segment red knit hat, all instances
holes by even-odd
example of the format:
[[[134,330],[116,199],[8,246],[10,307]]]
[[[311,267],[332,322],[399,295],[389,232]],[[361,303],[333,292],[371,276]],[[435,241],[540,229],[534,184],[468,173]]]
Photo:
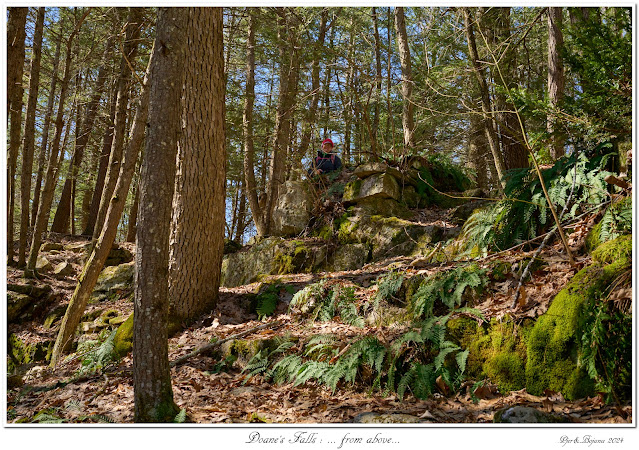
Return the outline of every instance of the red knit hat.
[[[328,138],[322,141],[322,145],[326,143],[330,143],[331,146],[334,147],[333,141],[330,139]]]

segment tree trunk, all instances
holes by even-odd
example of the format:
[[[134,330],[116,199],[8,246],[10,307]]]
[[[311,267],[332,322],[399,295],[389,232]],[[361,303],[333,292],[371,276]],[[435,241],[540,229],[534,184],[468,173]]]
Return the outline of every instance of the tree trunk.
[[[239,202],[237,226],[233,239],[238,243],[242,243],[243,239],[242,239],[246,226],[246,205],[245,184],[244,180],[241,180],[238,189],[240,198]]]
[[[135,407],[134,418],[135,422],[170,422],[179,410],[173,400],[168,355],[168,334],[167,327],[169,306],[168,287],[169,244],[172,204],[175,185],[177,143],[181,129],[181,102],[184,55],[186,50],[186,37],[189,14],[187,8],[160,8],[158,13],[156,42],[151,69],[152,89],[149,101],[149,125],[140,177],[140,191],[139,224],[137,237],[133,351],[134,395]]]
[[[66,98],[68,94],[68,88],[72,70],[72,55],[73,43],[80,30],[82,24],[89,13],[91,9],[87,9],[77,23],[67,42],[64,74],[61,85],[60,96],[58,100],[58,110],[55,122],[55,134],[53,140],[51,152],[48,163],[44,186],[41,193],[41,197],[36,218],[30,250],[24,277],[31,277],[35,275],[35,268],[42,238],[42,233],[45,231],[48,224],[49,214],[57,180],[57,174],[59,166],[58,155],[61,147],[60,142],[64,124],[63,120]],[[64,146],[62,149],[62,156],[64,153]]]
[[[547,130],[551,137],[550,153],[553,161],[565,155],[564,144],[564,139],[561,134],[557,129],[556,111],[557,111],[563,98],[565,81],[563,59],[561,55],[563,45],[562,22],[562,7],[550,7],[548,10],[548,96],[551,108],[547,120]]]
[[[495,108],[499,134],[501,141],[505,167],[507,170],[517,168],[529,167],[528,152],[524,139],[522,129],[522,123],[507,93],[511,89],[516,88],[517,68],[516,49],[507,45],[511,39],[510,26],[510,8],[506,7],[488,8],[488,12],[482,15],[482,19],[479,24],[484,23],[485,34],[494,56],[498,60],[500,71],[494,70],[493,79],[494,84],[503,87],[495,91]],[[500,48],[504,48],[503,53],[497,53]],[[488,61],[495,62],[490,55]]]
[[[253,108],[255,96],[254,88],[255,86],[255,30],[256,26],[254,14],[260,10],[253,8],[248,9],[246,72],[246,90],[243,114],[243,128],[244,150],[243,168],[246,188],[246,192],[257,233],[260,237],[266,235],[268,231],[263,219],[264,215],[259,200],[255,176],[253,124]]]
[[[123,160],[120,173],[109,206],[102,231],[96,242],[92,252],[85,265],[64,317],[52,353],[51,364],[54,368],[62,354],[72,342],[76,328],[83,314],[89,298],[95,286],[97,279],[112,248],[121,216],[124,209],[128,192],[140,149],[145,135],[145,129],[148,113],[149,91],[148,74],[149,70],[147,67],[147,72],[133,123],[129,141]],[[155,189],[159,190],[164,187],[156,184]]]
[[[499,187],[502,191],[505,184],[504,176],[505,168],[503,158],[498,146],[497,137],[492,122],[492,111],[489,93],[483,70],[480,64],[473,31],[472,21],[469,8],[463,8],[465,27],[469,52],[470,61],[477,79],[481,95],[482,110],[484,119],[486,137],[488,141],[495,164],[497,175],[500,181]]]
[[[118,92],[116,104],[116,112],[114,126],[114,133],[108,167],[93,234],[93,240],[97,239],[100,234],[104,221],[119,174],[125,135],[128,105],[130,96],[132,73],[131,66],[134,62],[137,52],[142,22],[142,8],[130,8],[126,26],[126,36],[124,44],[124,53],[121,58],[118,85]]]
[[[266,191],[266,205],[263,211],[264,215],[264,223],[267,228],[267,235],[271,232],[272,213],[277,202],[279,187],[284,181],[286,153],[290,135],[290,121],[297,91],[297,79],[299,71],[299,51],[296,44],[296,33],[293,26],[291,26],[292,19],[286,8],[276,8],[278,15],[278,36],[280,43],[279,53],[280,59],[280,85],[275,127],[272,145],[273,149],[270,160],[268,185]]]
[[[130,242],[135,243],[136,236],[137,232],[137,219],[139,207],[139,182],[134,196],[134,200],[129,216],[129,220],[127,234],[126,238],[126,242]]]
[[[171,232],[169,268],[170,330],[180,323],[191,322],[201,314],[214,308],[217,302],[224,243],[226,158],[225,146],[224,97],[225,90],[223,40],[223,19],[222,8],[190,8],[187,42],[183,99],[184,103],[183,132],[178,150],[176,178]],[[197,254],[192,253],[194,248],[198,248]]]
[[[404,137],[404,146],[410,149],[415,148],[412,94],[413,83],[412,76],[411,61],[403,7],[395,7],[395,26],[397,33],[397,37],[399,54],[402,71],[402,94],[403,100],[402,121]]]
[[[52,75],[47,104],[47,108],[44,120],[38,163],[38,170],[34,190],[34,197],[32,205],[31,218],[31,227],[35,226],[38,207],[40,202],[40,198],[42,179],[44,173],[45,163],[47,160],[47,149],[49,130],[53,111],[58,77]],[[56,43],[56,48],[53,63],[53,74],[58,73],[61,49],[62,33],[59,33]]]
[[[114,87],[110,102],[110,114],[107,119],[106,130],[103,139],[102,150],[99,158],[98,171],[96,181],[93,192],[88,216],[86,225],[82,234],[88,236],[92,236],[95,227],[106,175],[108,167],[109,157],[113,141],[115,113],[116,109],[117,85]]]
[[[376,82],[375,101],[374,114],[371,138],[371,143],[373,148],[373,152],[377,154],[378,140],[377,138],[379,126],[379,105],[381,96],[382,82],[381,48],[381,44],[378,26],[378,16],[375,6],[372,9],[372,14],[374,26],[375,48],[376,70]]]
[[[103,64],[99,69],[93,94],[86,108],[85,118],[82,120],[79,134],[69,168],[69,171],[63,188],[58,206],[51,228],[51,232],[66,233],[69,229],[69,225],[73,218],[70,214],[72,206],[71,196],[72,186],[76,178],[85,153],[86,148],[93,129],[99,106],[106,83],[107,79],[107,69],[112,48],[112,40],[109,40],[106,45],[103,58]]]
[[[28,236],[29,220],[29,202],[31,194],[31,188],[33,169],[35,138],[35,120],[40,79],[41,54],[45,13],[45,7],[39,7],[37,15],[34,34],[30,73],[29,96],[26,116],[24,144],[22,158],[21,189],[21,219],[18,258],[18,266],[23,268],[26,263],[25,256]]]
[[[313,60],[311,66],[311,100],[309,108],[305,116],[304,124],[301,141],[298,153],[301,158],[305,156],[308,150],[312,137],[312,131],[315,126],[317,108],[319,100],[320,80],[320,51],[324,45],[327,28],[328,8],[323,8],[321,15],[318,39],[314,44],[313,51]]]
[[[25,30],[28,8],[24,7],[11,7],[9,11],[7,34],[7,114],[10,119],[9,138],[7,192],[7,259],[9,263],[13,263],[14,247],[14,224],[15,176],[21,136],[23,100],[23,74],[25,58],[25,46],[26,30]]]

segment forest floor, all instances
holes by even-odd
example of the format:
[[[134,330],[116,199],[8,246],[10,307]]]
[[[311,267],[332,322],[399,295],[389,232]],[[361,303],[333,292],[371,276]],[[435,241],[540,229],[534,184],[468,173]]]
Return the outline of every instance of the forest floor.
[[[401,402],[396,395],[386,395],[355,386],[338,385],[337,391],[310,383],[298,386],[292,384],[276,385],[263,380],[261,376],[249,377],[235,366],[227,367],[209,354],[200,354],[171,369],[174,397],[178,406],[187,410],[189,423],[350,423],[363,413],[406,414],[417,417],[422,423],[490,423],[498,409],[518,405],[558,414],[573,423],[632,423],[632,407],[606,405],[600,396],[567,402],[560,393],[548,391],[538,397],[521,390],[502,395],[495,386],[488,384],[470,396],[472,382],[466,382],[458,393],[437,392],[427,400],[418,400],[408,393]],[[44,365],[30,367],[23,379],[24,385],[7,390],[7,422],[31,422],[38,412],[47,411],[47,418],[65,422],[95,423],[100,422],[131,423],[133,419],[133,394],[132,359],[130,354],[115,365],[91,376],[78,377],[82,357],[69,358],[53,371]],[[272,324],[250,334],[247,339],[263,339],[288,335],[302,339],[322,333],[340,334],[346,337],[373,334],[379,339],[396,336],[404,325],[356,328],[338,321],[316,322],[301,321],[289,315],[285,303],[281,302],[273,316],[261,321],[244,307],[247,294],[256,290],[256,284],[232,288],[222,288],[217,308],[169,340],[169,357],[171,361],[211,342],[212,338],[223,339],[266,323]],[[549,263],[533,274],[525,286],[526,293],[517,308],[511,309],[512,295],[517,283],[515,279],[492,283],[476,306],[488,320],[508,314],[513,318],[537,317],[546,311],[551,300],[589,257],[578,257],[578,268],[571,267],[562,255],[560,246],[550,246],[541,255]],[[376,278],[387,271],[389,266],[407,273],[433,273],[443,269],[448,264],[432,264],[420,269],[410,267],[411,258],[396,258],[367,266],[357,271],[310,274],[297,274],[268,277],[298,288],[325,278],[355,287],[355,296],[363,303],[377,291]],[[38,321],[9,325],[7,330],[26,342],[55,339],[55,331],[45,330]],[[70,300],[76,282],[75,276],[60,280],[45,275],[38,283],[51,285],[61,306]],[[132,295],[125,292],[120,298],[99,303],[101,308],[114,309],[125,315],[133,311]],[[515,261],[531,255],[520,250],[499,254],[501,260]],[[24,282],[19,271],[8,267],[8,283]]]

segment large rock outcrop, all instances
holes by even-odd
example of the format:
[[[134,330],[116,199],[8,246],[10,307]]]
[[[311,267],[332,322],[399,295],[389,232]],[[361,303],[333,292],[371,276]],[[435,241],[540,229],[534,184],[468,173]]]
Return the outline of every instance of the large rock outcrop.
[[[294,236],[300,234],[308,225],[313,205],[313,200],[306,182],[302,181],[288,180],[280,188],[280,195],[273,213],[273,221],[274,227],[273,234],[276,236]]]

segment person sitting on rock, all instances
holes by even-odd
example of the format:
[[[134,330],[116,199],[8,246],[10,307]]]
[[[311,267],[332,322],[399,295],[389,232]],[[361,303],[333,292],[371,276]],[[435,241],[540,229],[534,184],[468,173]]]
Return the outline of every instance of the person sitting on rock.
[[[318,155],[313,161],[311,167],[308,171],[309,177],[325,174],[340,169],[342,165],[341,159],[337,155],[334,150],[334,145],[331,139],[326,138],[322,143],[321,150],[318,150]]]

